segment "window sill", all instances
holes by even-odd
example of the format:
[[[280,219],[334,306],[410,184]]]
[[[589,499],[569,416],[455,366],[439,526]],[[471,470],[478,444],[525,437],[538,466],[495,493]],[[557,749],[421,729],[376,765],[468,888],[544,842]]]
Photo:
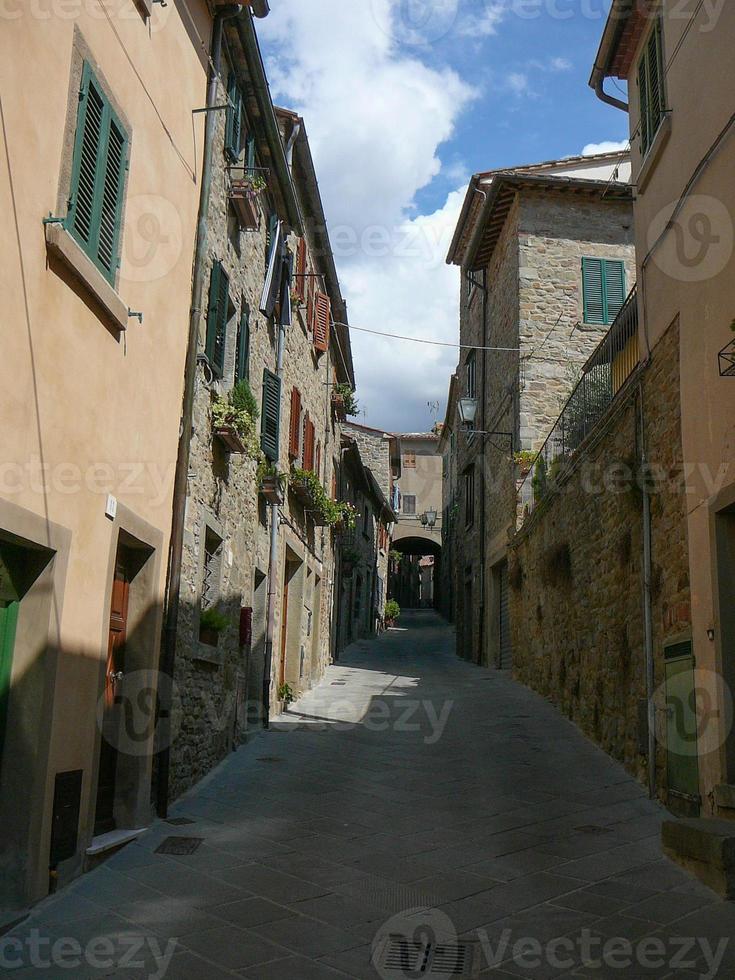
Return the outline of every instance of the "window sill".
[[[59,258],[109,315],[119,330],[126,330],[129,317],[127,306],[110,283],[104,277],[66,229],[61,224],[49,224],[45,226],[47,247],[55,256]]]
[[[672,118],[670,110],[665,115],[656,135],[644,158],[637,176],[636,189],[638,194],[642,195],[652,176],[664,149],[670,138],[672,130]]]

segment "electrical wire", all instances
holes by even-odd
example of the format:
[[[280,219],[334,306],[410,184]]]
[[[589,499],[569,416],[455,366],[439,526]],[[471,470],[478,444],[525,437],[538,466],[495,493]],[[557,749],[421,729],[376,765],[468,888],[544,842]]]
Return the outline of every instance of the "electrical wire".
[[[487,347],[479,345],[472,345],[450,342],[430,340],[385,332],[382,332],[363,327],[359,327],[349,324],[339,322],[334,325],[345,327],[351,331],[356,331],[386,338],[402,340],[427,345],[472,350],[498,352],[520,352],[521,347]]]

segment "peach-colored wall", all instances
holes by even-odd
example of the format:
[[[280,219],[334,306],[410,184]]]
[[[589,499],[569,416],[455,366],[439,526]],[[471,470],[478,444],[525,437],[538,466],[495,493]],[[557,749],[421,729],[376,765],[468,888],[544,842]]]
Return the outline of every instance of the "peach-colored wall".
[[[0,369],[0,414],[3,419],[0,496],[71,531],[71,544],[60,625],[60,645],[65,654],[56,679],[44,827],[41,834],[40,876],[33,891],[41,888],[54,772],[65,769],[84,768],[81,832],[89,836],[97,733],[94,716],[107,640],[109,580],[117,526],[105,516],[106,495],[113,492],[121,505],[160,535],[156,581],[151,602],[162,603],[190,301],[204,118],[190,113],[206,101],[206,70],[198,33],[209,48],[210,19],[203,0],[188,0],[197,25],[182,21],[179,5],[155,6],[147,24],[132,2],[109,5],[82,0],[75,4],[45,5],[46,17],[10,2],[0,30],[0,83],[3,145],[0,154],[0,210],[5,219],[0,244],[0,288],[3,298]],[[131,132],[118,293],[131,310],[143,312],[143,323],[131,318],[124,334],[108,327],[79,285],[56,263],[49,269],[42,217],[57,212],[75,30],[89,48]],[[18,682],[44,650],[16,650],[12,683]],[[48,473],[45,489],[28,475],[35,459],[44,463]]]
[[[686,185],[730,118],[735,84],[735,64],[731,50],[735,29],[735,3],[720,4],[715,19],[702,7],[677,54],[676,49],[689,23],[691,10],[683,17],[681,4],[666,0],[664,7],[664,61],[670,65],[666,81],[666,105],[670,111],[671,134],[644,188],[638,190],[635,211],[640,290],[646,323],[641,328],[641,352],[645,357],[646,345],[653,346],[676,317],[680,316],[682,429],[684,461],[691,468],[687,506],[692,596],[692,630],[697,667],[716,671],[723,657],[734,657],[735,637],[723,638],[714,619],[713,592],[715,561],[710,542],[711,509],[717,490],[735,484],[735,379],[719,377],[717,352],[734,338],[730,328],[735,316],[735,261],[733,250],[735,219],[735,130],[731,130],[692,189],[691,203],[682,211],[678,230],[669,230],[661,244],[641,268]],[[700,760],[702,797],[705,801],[713,786],[725,780],[722,754],[718,750]],[[631,133],[638,134],[637,56],[629,80]],[[633,180],[640,172],[640,139],[633,139]],[[718,238],[699,254],[701,234],[709,229]],[[716,627],[716,642],[708,640],[707,628]]]

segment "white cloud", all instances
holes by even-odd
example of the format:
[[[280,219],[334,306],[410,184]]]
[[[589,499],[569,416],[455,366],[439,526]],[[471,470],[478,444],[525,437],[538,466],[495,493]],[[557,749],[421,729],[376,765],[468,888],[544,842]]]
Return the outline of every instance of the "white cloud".
[[[530,85],[529,79],[526,73],[522,72],[512,72],[507,75],[505,82],[506,87],[515,95],[519,97],[533,94]]]
[[[571,61],[562,57],[555,57],[551,59],[549,66],[551,71],[560,72],[571,70],[573,66]]]
[[[459,272],[444,267],[444,257],[459,206],[457,191],[435,215],[413,217],[415,195],[440,173],[439,146],[451,138],[457,117],[477,93],[451,69],[431,67],[419,59],[423,49],[397,44],[395,18],[400,6],[395,0],[367,0],[353,4],[338,0],[280,0],[267,19],[258,23],[275,100],[300,112],[305,118],[342,284],[354,325],[452,338],[457,334]],[[394,427],[427,425],[429,420],[416,407],[430,395],[418,394],[409,414],[407,379],[418,380],[434,398],[441,397],[457,355],[437,354],[438,349],[405,343],[397,346],[354,333],[353,340],[359,395],[372,424]],[[441,228],[444,238],[437,254],[406,254],[406,244],[419,235],[437,235]]]
[[[629,140],[623,140],[621,141],[603,141],[599,143],[591,143],[586,145],[582,151],[582,156],[589,156],[604,153],[611,153],[617,151],[622,151],[627,149],[629,145]]]
[[[467,17],[459,23],[459,33],[464,36],[477,37],[488,37],[496,34],[498,26],[508,13],[509,9],[506,0],[486,0],[485,9],[479,14]]]

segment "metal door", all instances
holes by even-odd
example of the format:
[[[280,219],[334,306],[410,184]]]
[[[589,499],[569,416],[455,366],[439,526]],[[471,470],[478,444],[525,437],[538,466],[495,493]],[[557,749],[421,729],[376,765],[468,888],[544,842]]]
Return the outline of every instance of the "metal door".
[[[699,779],[698,766],[696,686],[691,642],[683,642],[665,648],[666,718],[667,783],[669,793],[692,803],[699,803]]]

